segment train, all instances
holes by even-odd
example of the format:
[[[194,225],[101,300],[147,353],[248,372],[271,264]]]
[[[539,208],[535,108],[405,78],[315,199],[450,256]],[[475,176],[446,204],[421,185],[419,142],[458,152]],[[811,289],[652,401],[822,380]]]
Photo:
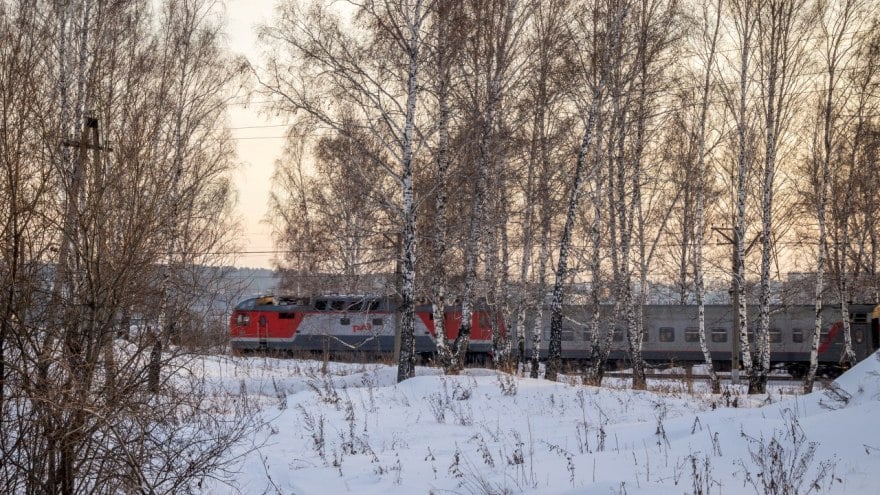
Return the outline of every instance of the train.
[[[335,356],[346,355],[379,356],[394,353],[399,304],[391,298],[362,296],[324,296],[308,298],[270,295],[246,299],[235,307],[230,320],[230,344],[233,352],[238,353],[257,350],[279,352],[327,352]],[[492,352],[493,325],[504,325],[497,315],[494,322],[490,320],[490,313],[484,305],[478,304],[473,314],[469,348],[470,359],[483,362]],[[434,316],[431,305],[420,304],[415,307],[414,335],[416,353],[425,358],[436,352]],[[445,312],[444,319],[448,338],[456,339],[461,321],[461,308],[451,307]]]
[[[398,303],[391,298],[363,296],[331,296],[301,297],[268,295],[246,299],[236,306],[230,317],[230,346],[234,353],[253,351],[330,353],[336,356],[388,356],[394,352]],[[642,309],[642,358],[651,366],[685,365],[703,362],[695,305],[644,305]],[[815,307],[808,305],[771,306],[770,326],[771,366],[784,368],[796,377],[808,368],[815,318]],[[572,366],[583,366],[590,358],[592,307],[568,304],[563,310],[562,360]],[[730,369],[733,341],[733,308],[728,305],[705,305],[705,324],[708,347],[715,365],[720,370]],[[852,303],[848,306],[853,349],[857,360],[862,360],[880,347],[880,306]],[[839,306],[826,306],[823,310],[818,360],[822,373],[839,371],[844,345],[844,327]],[[503,318],[489,310],[487,305],[478,303],[473,313],[468,361],[485,362],[493,352],[492,336],[494,327],[506,334]],[[613,307],[604,305],[600,309],[600,330],[604,336],[613,331],[609,363],[611,367],[626,367],[628,360],[626,330],[620,323],[612,327]],[[436,352],[433,307],[427,303],[415,306],[415,347],[418,354],[427,359]],[[448,339],[456,338],[461,320],[460,306],[447,307],[444,318]],[[550,329],[550,310],[544,309],[541,318],[542,344],[539,357],[546,360]],[[535,328],[535,313],[527,313],[526,334],[519,352],[526,358],[532,355],[532,340],[529,329]],[[758,318],[757,307],[749,307],[747,319],[751,343]]]

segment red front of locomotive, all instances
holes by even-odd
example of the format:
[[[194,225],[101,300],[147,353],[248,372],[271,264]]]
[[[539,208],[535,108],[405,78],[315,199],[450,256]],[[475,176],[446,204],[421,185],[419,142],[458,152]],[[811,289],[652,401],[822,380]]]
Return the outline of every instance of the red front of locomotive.
[[[305,313],[292,301],[283,300],[273,297],[261,297],[246,300],[237,305],[230,318],[230,344],[233,351],[254,350],[288,350],[292,349],[297,330]]]

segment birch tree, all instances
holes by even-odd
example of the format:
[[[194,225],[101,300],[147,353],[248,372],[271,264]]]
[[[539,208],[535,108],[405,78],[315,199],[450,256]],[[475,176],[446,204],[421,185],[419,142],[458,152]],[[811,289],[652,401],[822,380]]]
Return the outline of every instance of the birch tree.
[[[564,224],[559,245],[559,252],[550,307],[550,338],[545,376],[547,380],[556,381],[561,370],[561,357],[562,309],[568,274],[568,259],[571,240],[583,185],[586,177],[585,170],[589,151],[594,144],[594,135],[596,123],[605,95],[606,88],[612,71],[611,61],[621,43],[624,22],[628,15],[630,7],[629,2],[613,2],[605,12],[598,11],[593,14],[600,19],[597,25],[593,66],[587,66],[588,97],[581,116],[584,127],[583,136],[578,149]]]
[[[450,264],[449,247],[448,208],[450,184],[449,176],[453,155],[450,144],[450,136],[453,118],[453,78],[455,66],[459,59],[464,39],[464,17],[460,2],[453,0],[437,0],[431,4],[433,23],[431,33],[432,46],[430,63],[428,70],[432,71],[437,110],[436,122],[437,132],[437,144],[434,152],[436,164],[434,214],[430,237],[433,254],[432,259],[430,289],[438,360],[443,369],[448,369],[454,364],[452,350],[448,341],[445,319],[446,308],[449,302],[449,276],[446,266]]]
[[[859,0],[845,0],[842,5],[832,4],[824,4],[819,23],[822,35],[820,39],[823,67],[823,84],[821,89],[817,115],[816,138],[813,143],[812,164],[811,171],[818,232],[818,238],[814,300],[815,314],[813,335],[811,340],[809,369],[804,378],[804,393],[812,392],[818,365],[818,353],[822,324],[823,294],[825,290],[826,257],[828,250],[826,213],[829,185],[831,181],[831,162],[839,145],[840,133],[838,121],[841,107],[845,97],[840,94],[841,70],[847,66],[854,44],[847,42],[846,38],[854,25],[858,25],[857,19],[861,6]]]
[[[503,119],[503,101],[524,22],[530,14],[530,4],[515,0],[476,0],[467,4],[474,25],[466,57],[473,64],[468,70],[473,76],[464,80],[465,90],[473,105],[473,111],[478,123],[479,145],[474,158],[474,180],[471,211],[468,220],[468,232],[464,249],[464,286],[461,299],[461,323],[454,343],[453,354],[457,367],[463,366],[469,344],[477,278],[477,269],[481,236],[486,221],[485,214],[489,176],[493,166],[503,159],[496,134],[498,125]]]
[[[373,165],[380,167],[397,186],[396,222],[402,237],[400,256],[401,263],[400,306],[400,358],[398,364],[398,381],[415,376],[414,310],[416,255],[416,201],[414,183],[415,152],[423,139],[416,122],[424,41],[423,24],[429,11],[422,0],[410,0],[393,4],[366,0],[352,3],[355,8],[353,24],[346,25],[334,8],[315,5],[305,8],[293,1],[282,4],[274,24],[261,28],[261,37],[273,47],[265,68],[257,72],[262,90],[274,99],[275,108],[292,116],[301,117],[325,129],[340,133],[344,132],[339,104],[356,109],[367,133],[377,137],[389,159],[372,156]],[[324,93],[315,93],[316,89],[332,93],[334,98],[324,98]]]
[[[849,269],[859,264],[852,262],[859,256],[853,245],[858,243],[853,232],[858,230],[854,206],[861,183],[873,173],[872,157],[876,144],[875,125],[872,120],[878,110],[876,100],[870,88],[875,85],[878,78],[877,22],[874,18],[870,29],[855,38],[859,46],[858,60],[847,74],[853,89],[852,102],[849,107],[849,121],[846,125],[848,137],[840,163],[832,177],[831,189],[835,197],[850,194],[833,203],[831,238],[834,244],[829,257],[834,275],[837,296],[841,305],[841,318],[843,325],[844,348],[839,363],[845,367],[853,366],[855,359],[853,350],[849,310],[848,306],[853,293],[850,279],[854,278]]]
[[[698,323],[701,349],[709,374],[712,393],[720,393],[720,381],[713,365],[711,353],[708,348],[705,321],[703,258],[704,228],[707,190],[707,169],[706,165],[707,145],[707,124],[714,66],[722,15],[723,1],[718,0],[715,10],[715,19],[713,28],[709,8],[704,8],[703,20],[701,32],[703,40],[707,41],[707,49],[704,62],[705,66],[700,93],[700,102],[697,133],[697,172],[696,203],[693,263],[694,267],[694,288],[698,311]]]
[[[771,258],[774,244],[773,216],[775,182],[780,152],[797,103],[794,99],[802,82],[799,77],[804,71],[806,62],[805,39],[812,29],[815,17],[814,8],[807,0],[766,0],[759,10],[757,26],[759,53],[758,62],[762,105],[764,140],[764,154],[761,211],[761,219],[760,318],[760,324],[757,328],[755,346],[749,384],[749,393],[765,393],[767,378],[770,368],[770,343],[769,339],[771,294],[770,283]]]
[[[736,37],[738,59],[736,67],[739,77],[735,94],[730,95],[728,103],[734,114],[736,128],[735,163],[733,178],[734,189],[733,240],[734,281],[733,288],[738,307],[734,308],[739,327],[734,329],[735,339],[739,339],[739,346],[744,370],[752,370],[752,363],[748,333],[745,267],[746,247],[746,203],[748,188],[748,172],[755,160],[751,118],[748,102],[752,67],[752,52],[757,22],[756,12],[762,0],[733,0],[729,3]],[[734,369],[733,373],[738,375],[738,370]]]
[[[632,198],[629,225],[636,244],[640,292],[634,298],[631,294],[627,309],[627,341],[633,372],[633,388],[646,389],[645,365],[642,355],[643,325],[642,308],[648,296],[648,274],[656,247],[665,230],[670,214],[670,209],[661,207],[659,197],[662,191],[659,187],[645,187],[651,182],[648,173],[659,171],[659,167],[649,167],[646,156],[653,132],[653,110],[657,95],[664,92],[666,64],[661,62],[661,58],[676,41],[678,34],[679,7],[677,1],[643,1],[638,10],[636,35],[636,86],[637,96],[635,109],[636,127],[632,156],[631,189]],[[646,231],[647,216],[652,216],[652,233]]]
[[[519,347],[523,348],[528,334],[531,340],[531,356],[523,356],[529,360],[531,378],[538,378],[543,329],[544,302],[547,285],[546,274],[550,252],[551,230],[560,192],[553,186],[558,172],[554,162],[567,141],[565,133],[570,124],[563,116],[569,82],[566,77],[569,73],[563,68],[572,57],[573,41],[569,19],[576,10],[569,0],[537,2],[527,43],[531,56],[528,71],[531,75],[522,104],[525,115],[522,119],[530,122],[524,138],[528,143],[523,199],[524,209],[522,216],[522,257],[520,261],[520,275],[521,289],[516,303],[517,313],[514,319],[513,335],[520,339]],[[528,327],[527,312],[532,314],[531,327]],[[537,248],[537,265],[534,258]]]

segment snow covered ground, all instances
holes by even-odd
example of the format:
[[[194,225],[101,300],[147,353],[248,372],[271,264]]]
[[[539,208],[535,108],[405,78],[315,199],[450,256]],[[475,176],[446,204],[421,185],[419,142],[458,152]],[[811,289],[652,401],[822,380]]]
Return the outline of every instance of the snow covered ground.
[[[258,401],[265,426],[256,442],[228,455],[242,455],[234,487],[215,482],[205,486],[205,493],[286,494],[484,494],[493,493],[580,494],[742,494],[791,493],[878,494],[880,485],[880,360],[876,354],[846,373],[824,391],[804,396],[787,395],[778,389],[768,395],[747,397],[736,392],[715,396],[703,392],[687,393],[685,384],[652,383],[653,392],[639,392],[620,387],[600,388],[523,378],[475,368],[460,376],[444,376],[431,368],[418,368],[416,377],[396,385],[396,368],[383,365],[349,365],[288,359],[212,357],[205,361],[207,377],[232,392],[244,391]]]

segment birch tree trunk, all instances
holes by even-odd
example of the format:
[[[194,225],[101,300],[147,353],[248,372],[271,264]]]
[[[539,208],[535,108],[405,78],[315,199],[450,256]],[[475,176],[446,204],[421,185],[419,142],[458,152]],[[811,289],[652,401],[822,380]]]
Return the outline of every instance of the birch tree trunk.
[[[814,188],[818,236],[814,300],[815,315],[814,320],[814,330],[811,340],[809,368],[804,378],[803,387],[804,393],[812,393],[818,366],[818,351],[822,326],[823,297],[825,286],[826,257],[828,249],[827,238],[826,212],[829,186],[831,178],[831,162],[835,144],[834,140],[837,116],[836,105],[839,66],[844,63],[851,45],[843,45],[843,38],[849,29],[859,2],[854,0],[845,0],[839,12],[827,6],[822,14],[822,30],[825,35],[823,56],[825,64],[824,99],[820,105],[822,133],[821,156],[814,152],[814,162],[818,162]],[[815,142],[814,149],[819,151],[819,145]]]
[[[805,0],[766,0],[759,10],[757,27],[759,37],[761,77],[760,83],[763,107],[765,142],[762,193],[762,208],[760,325],[756,332],[756,345],[749,385],[749,393],[766,393],[767,378],[770,370],[770,343],[769,339],[771,294],[770,285],[771,256],[774,245],[773,217],[774,194],[777,159],[783,134],[792,118],[793,98],[798,92],[795,83],[805,64],[805,54],[804,39],[812,29],[814,20]]]
[[[437,166],[434,226],[433,231],[434,264],[432,285],[433,295],[433,317],[437,355],[441,367],[447,370],[451,364],[452,356],[447,339],[445,324],[445,314],[447,302],[447,281],[446,260],[448,230],[447,226],[448,172],[451,160],[449,146],[450,106],[450,83],[452,64],[454,53],[449,38],[450,25],[455,4],[454,0],[442,0],[435,3],[436,31],[436,48],[435,61],[437,74],[438,138],[436,162]]]
[[[601,301],[600,297],[601,263],[601,231],[604,202],[606,195],[603,190],[603,169],[601,145],[597,145],[594,152],[592,177],[593,181],[592,197],[593,205],[593,216],[590,227],[591,262],[590,269],[592,284],[592,303],[590,323],[590,366],[585,377],[585,383],[595,386],[600,386],[604,374],[605,364],[610,346],[606,347],[606,343],[601,334],[600,317]],[[600,113],[600,117],[597,121],[597,135],[601,136],[603,132],[603,120]]]
[[[694,274],[695,295],[698,308],[698,322],[701,350],[709,373],[711,390],[715,394],[720,393],[720,381],[713,364],[712,356],[709,350],[705,321],[703,266],[703,253],[706,186],[706,131],[708,114],[709,98],[711,90],[711,80],[722,14],[723,0],[717,0],[715,26],[711,33],[701,93],[700,111],[698,123],[698,151],[696,201],[697,205],[695,217]],[[706,15],[706,22],[710,21]]]
[[[588,154],[594,143],[594,133],[604,98],[604,94],[611,72],[610,61],[621,42],[623,22],[628,12],[628,6],[618,6],[618,10],[606,13],[608,17],[605,24],[608,28],[605,34],[607,36],[596,55],[597,65],[591,68],[599,79],[593,83],[591,98],[583,118],[585,129],[578,152],[565,220],[559,246],[559,254],[550,308],[551,313],[550,324],[550,338],[545,375],[546,380],[556,381],[561,370],[562,309],[564,298],[564,290],[568,275],[568,258],[573,228],[585,175],[584,170]]]
[[[745,289],[745,254],[747,177],[748,170],[753,158],[748,137],[749,128],[747,99],[749,95],[749,71],[751,67],[751,46],[756,24],[755,9],[757,4],[752,0],[742,0],[732,2],[739,43],[739,71],[738,102],[736,106],[737,156],[734,228],[734,238],[735,290],[737,291],[738,307],[733,309],[738,313],[739,328],[735,330],[739,337],[743,369],[752,370],[752,362],[748,335],[747,314],[747,303]],[[737,369],[732,373],[738,373]]]
[[[529,362],[530,376],[537,379],[539,371],[546,286],[546,274],[550,251],[550,241],[556,201],[554,190],[551,186],[554,181],[554,164],[552,159],[555,141],[551,136],[554,126],[554,105],[567,90],[565,83],[556,79],[560,64],[564,64],[574,45],[569,32],[569,19],[572,14],[571,3],[567,0],[554,0],[536,3],[531,25],[533,30],[529,47],[534,55],[530,58],[533,62],[527,70],[532,75],[527,98],[530,106],[531,120],[529,143],[528,168],[526,174],[526,200],[524,216],[523,241],[523,254],[520,270],[520,279],[523,283],[517,321],[520,329],[518,334],[522,340],[521,348],[525,349],[525,340],[527,336],[530,340],[531,355],[522,357]],[[532,324],[529,328],[526,321],[527,310],[532,316]]]
[[[475,80],[474,87],[479,88],[481,82],[485,87],[485,101],[477,107],[481,109],[479,119],[481,126],[479,151],[476,162],[476,176],[473,195],[473,204],[465,250],[465,285],[462,297],[461,321],[453,352],[458,368],[464,365],[470,339],[480,243],[480,232],[487,221],[485,217],[487,187],[492,164],[504,159],[500,155],[501,149],[496,141],[496,128],[503,119],[503,101],[505,85],[520,30],[518,25],[526,19],[520,12],[519,2],[508,0],[484,3],[476,2],[473,6],[476,15],[491,21],[488,25],[478,21],[474,34],[474,60],[482,66],[474,68],[475,78],[485,77],[484,81]]]
[[[550,308],[551,313],[550,328],[550,338],[545,375],[546,380],[557,381],[561,366],[562,307],[564,299],[564,287],[568,273],[568,257],[572,232],[581,192],[582,185],[584,181],[584,164],[593,139],[593,133],[603,97],[605,82],[604,78],[593,92],[592,102],[585,117],[585,132],[578,153],[574,174],[574,180],[569,201],[568,208],[560,242],[560,248]]]
[[[406,53],[408,66],[403,136],[401,142],[402,168],[401,181],[403,213],[403,252],[401,308],[401,339],[397,378],[399,382],[415,376],[415,352],[414,319],[416,243],[415,235],[416,211],[413,187],[413,138],[416,114],[416,105],[419,92],[418,85],[418,67],[421,44],[420,39],[422,17],[422,0],[415,0],[411,11],[406,12],[406,25],[408,29],[408,40]]]

